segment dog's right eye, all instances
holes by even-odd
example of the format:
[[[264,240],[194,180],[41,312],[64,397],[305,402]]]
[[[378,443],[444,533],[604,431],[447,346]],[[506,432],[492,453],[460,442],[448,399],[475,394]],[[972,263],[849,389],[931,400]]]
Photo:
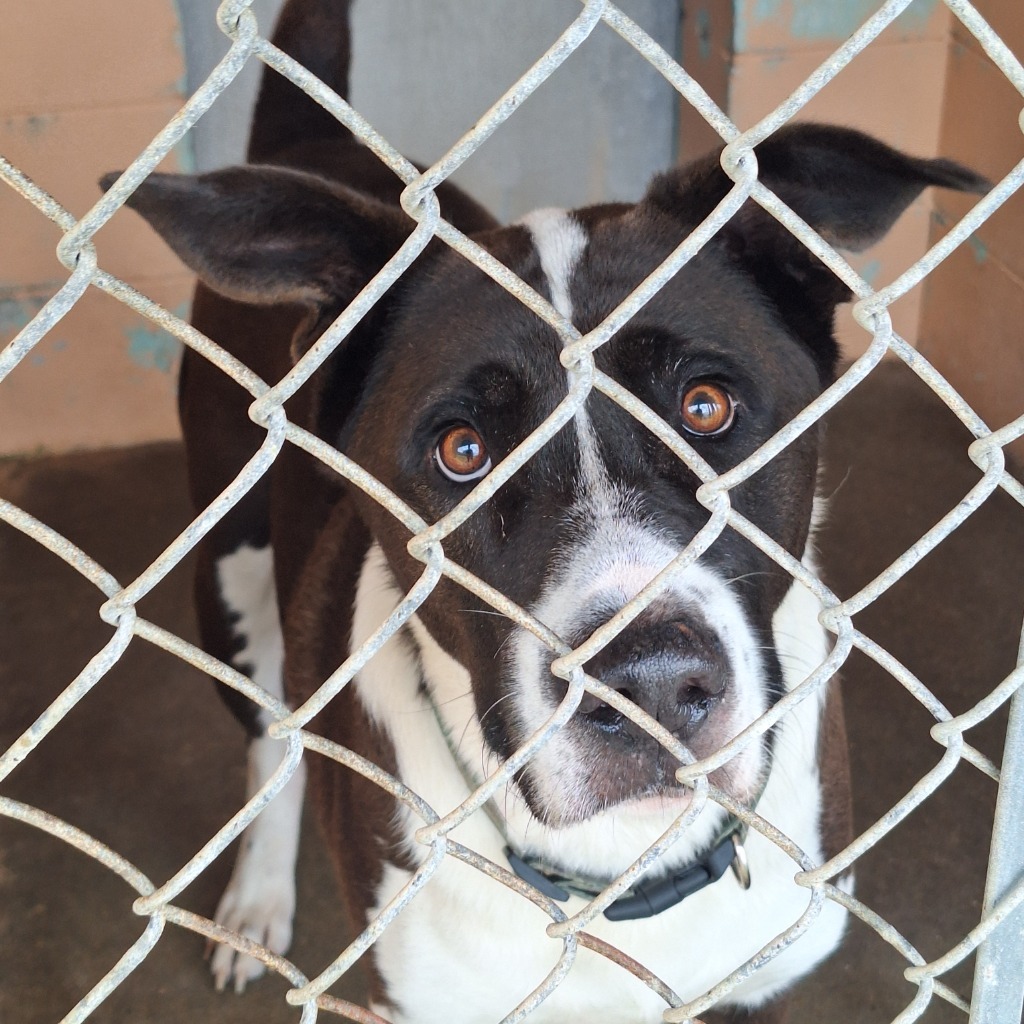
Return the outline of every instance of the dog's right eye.
[[[725,433],[733,424],[735,417],[735,403],[729,392],[719,384],[705,381],[689,386],[682,398],[681,410],[684,429],[689,433],[701,436],[711,436]]]
[[[483,440],[478,432],[468,424],[459,424],[447,430],[441,437],[435,450],[435,460],[442,473],[452,481],[463,483],[482,478],[491,469],[491,459]]]

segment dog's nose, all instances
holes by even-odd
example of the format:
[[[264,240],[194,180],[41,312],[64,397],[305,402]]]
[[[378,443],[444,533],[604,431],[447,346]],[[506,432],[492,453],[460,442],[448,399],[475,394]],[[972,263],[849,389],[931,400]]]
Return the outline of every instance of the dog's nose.
[[[699,728],[725,693],[729,679],[728,661],[720,641],[712,631],[683,620],[644,623],[640,619],[625,630],[584,666],[586,672],[621,693],[675,735],[685,737]],[[593,695],[585,692],[577,713],[585,720],[603,729],[633,731],[637,728],[620,713]]]

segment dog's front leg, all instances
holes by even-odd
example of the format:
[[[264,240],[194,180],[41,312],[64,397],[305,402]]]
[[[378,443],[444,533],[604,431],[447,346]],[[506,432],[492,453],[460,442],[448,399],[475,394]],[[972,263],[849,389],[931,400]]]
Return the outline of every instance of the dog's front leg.
[[[284,787],[243,834],[233,873],[215,914],[218,923],[266,946],[273,952],[283,954],[290,947],[295,906],[295,873],[305,781],[305,765],[301,762]],[[235,992],[242,992],[248,982],[261,976],[265,969],[262,963],[225,945],[218,945],[213,953],[211,967],[217,989],[222,991],[233,978]],[[247,799],[251,798],[271,777],[281,762],[285,749],[284,742],[261,736],[251,741],[248,754]]]
[[[230,550],[211,553],[209,545],[202,551],[197,579],[197,594],[205,649],[227,658],[273,696],[283,700],[283,644],[270,548],[235,541],[220,546]],[[218,923],[268,947],[273,953],[284,954],[290,946],[295,902],[295,872],[305,780],[305,765],[301,762],[291,778],[243,834],[231,879],[214,915]],[[263,711],[255,715],[248,701],[234,701],[242,709],[252,737],[248,747],[246,801],[251,800],[276,772],[286,751],[285,742],[267,737],[265,730],[271,718]],[[265,971],[262,963],[221,944],[213,952],[211,967],[218,990],[231,984],[238,993]]]

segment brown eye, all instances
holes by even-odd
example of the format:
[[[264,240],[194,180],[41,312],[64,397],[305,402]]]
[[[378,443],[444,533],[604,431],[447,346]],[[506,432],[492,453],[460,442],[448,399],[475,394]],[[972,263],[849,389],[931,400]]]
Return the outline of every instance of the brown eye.
[[[435,450],[435,458],[438,466],[444,475],[455,482],[466,482],[484,477],[491,467],[491,460],[482,438],[476,430],[465,424],[461,424],[447,430],[440,439]]]
[[[684,428],[691,433],[706,436],[723,433],[732,425],[735,415],[735,404],[729,393],[722,387],[713,383],[703,382],[688,387],[682,398],[681,409]]]

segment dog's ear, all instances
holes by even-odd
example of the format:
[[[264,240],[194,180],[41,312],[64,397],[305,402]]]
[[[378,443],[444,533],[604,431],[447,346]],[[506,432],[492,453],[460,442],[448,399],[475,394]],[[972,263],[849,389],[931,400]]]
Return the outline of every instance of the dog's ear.
[[[400,246],[416,225],[401,211],[313,175],[278,167],[248,165],[196,176],[151,174],[128,199],[126,204],[141,214],[206,285],[230,298],[252,304],[301,303],[314,306],[336,305],[348,302]],[[101,187],[108,190],[118,176],[115,172],[101,179]]]
[[[983,195],[991,184],[973,171],[947,159],[914,159],[859,131],[804,122],[780,130],[756,148],[759,180],[835,247],[861,251],[881,239],[911,202],[930,184]],[[851,291],[798,240],[758,205],[748,200],[720,233],[729,254],[746,268],[789,325],[811,350],[823,379],[832,378],[839,355],[832,328],[836,305],[851,298]],[[653,182],[646,199],[694,226],[727,194],[731,184],[719,165],[720,151],[693,164],[661,176]]]

